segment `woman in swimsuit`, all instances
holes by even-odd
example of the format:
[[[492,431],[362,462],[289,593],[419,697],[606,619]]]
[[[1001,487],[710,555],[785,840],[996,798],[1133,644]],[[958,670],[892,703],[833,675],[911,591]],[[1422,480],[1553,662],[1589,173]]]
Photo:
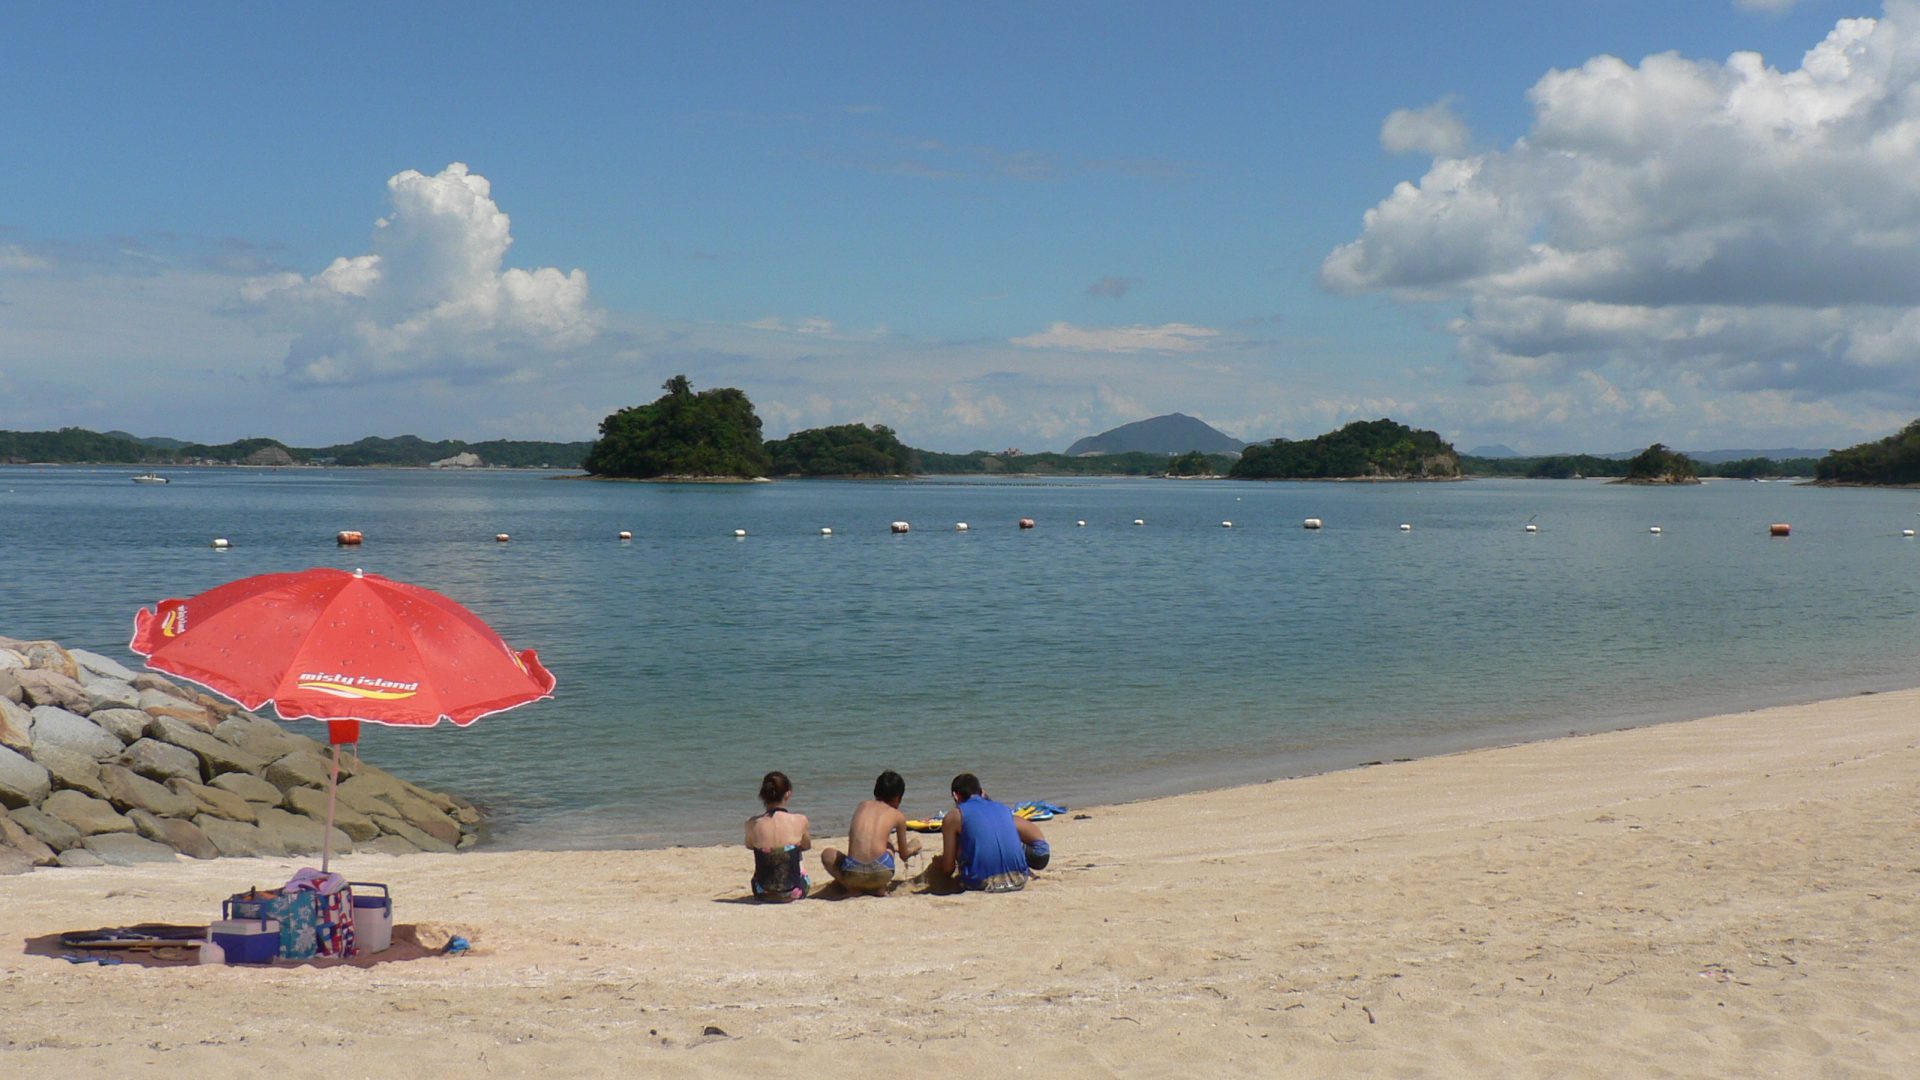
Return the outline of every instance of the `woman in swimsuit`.
[[[812,884],[803,870],[803,853],[812,847],[808,817],[790,811],[787,806],[793,791],[790,779],[783,772],[773,771],[763,778],[759,794],[766,811],[747,819],[745,826],[745,845],[755,853],[755,868],[751,884],[754,896],[761,901],[784,902],[805,898]]]

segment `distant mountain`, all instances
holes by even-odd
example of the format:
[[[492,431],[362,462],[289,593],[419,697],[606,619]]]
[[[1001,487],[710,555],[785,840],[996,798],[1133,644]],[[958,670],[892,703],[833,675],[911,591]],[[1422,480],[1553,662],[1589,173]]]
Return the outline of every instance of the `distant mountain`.
[[[1099,434],[1083,438],[1073,443],[1066,452],[1068,456],[1138,452],[1174,455],[1196,450],[1206,453],[1237,453],[1247,445],[1193,417],[1177,412],[1123,425]]]
[[[1465,456],[1493,459],[1505,459],[1521,457],[1522,454],[1503,444],[1490,444],[1477,447],[1465,452]]]
[[[1727,449],[1704,451],[1681,451],[1684,455],[1701,464],[1719,464],[1756,458],[1762,458],[1780,461],[1804,458],[1820,459],[1831,451],[1823,449],[1791,448],[1772,449]],[[1592,456],[1613,460],[1628,460],[1637,456],[1643,451],[1629,450],[1625,451],[1601,453]],[[1567,455],[1543,455],[1548,456],[1571,456]]]
[[[124,431],[115,430],[102,433],[111,438],[118,438],[148,446],[170,450],[178,450],[190,444],[186,441],[164,437],[140,437]]]

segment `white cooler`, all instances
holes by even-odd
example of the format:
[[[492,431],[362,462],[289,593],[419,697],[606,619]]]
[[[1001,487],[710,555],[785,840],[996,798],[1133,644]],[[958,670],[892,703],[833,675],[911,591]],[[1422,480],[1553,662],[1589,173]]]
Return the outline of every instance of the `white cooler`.
[[[350,882],[349,886],[353,892],[354,931],[357,948],[362,954],[374,954],[386,951],[391,946],[394,920],[391,896],[387,885],[382,883]]]

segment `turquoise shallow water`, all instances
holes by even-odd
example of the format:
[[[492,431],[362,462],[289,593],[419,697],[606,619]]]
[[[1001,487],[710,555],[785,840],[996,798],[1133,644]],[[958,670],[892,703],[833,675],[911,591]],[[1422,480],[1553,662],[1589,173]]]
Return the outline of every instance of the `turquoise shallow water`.
[[[946,779],[961,769],[979,772],[993,795],[1082,803],[1167,793],[1492,743],[1920,683],[1920,542],[1899,535],[1920,523],[1916,494],[1723,481],[1688,489],[1629,488],[1593,482],[1482,481],[1434,485],[1259,484],[1160,480],[805,482],[731,486],[618,485],[558,480],[543,474],[352,470],[177,470],[170,486],[132,485],[131,469],[0,468],[0,635],[53,638],[125,658],[135,608],[250,574],[326,565],[364,568],[438,589],[473,607],[517,647],[536,647],[560,681],[557,697],[464,730],[371,731],[363,752],[388,768],[469,794],[495,808],[498,843],[534,846],[645,846],[733,839],[765,769],[785,769],[823,829],[836,828],[881,767],[907,775],[909,812],[939,810]],[[343,527],[367,534],[357,552],[331,542]],[[1787,541],[1764,535],[1773,520],[1794,524]]]

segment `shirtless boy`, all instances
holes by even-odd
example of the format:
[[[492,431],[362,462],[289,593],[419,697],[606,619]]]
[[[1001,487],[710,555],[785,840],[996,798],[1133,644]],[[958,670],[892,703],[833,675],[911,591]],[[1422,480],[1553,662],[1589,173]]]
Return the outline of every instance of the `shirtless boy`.
[[[904,779],[894,771],[888,769],[875,780],[873,799],[861,802],[854,812],[849,829],[849,847],[845,853],[829,847],[822,853],[822,863],[827,872],[850,893],[886,895],[894,880],[896,852],[902,859],[910,859],[922,850],[919,841],[908,832],[905,815],[899,809],[905,788]]]

